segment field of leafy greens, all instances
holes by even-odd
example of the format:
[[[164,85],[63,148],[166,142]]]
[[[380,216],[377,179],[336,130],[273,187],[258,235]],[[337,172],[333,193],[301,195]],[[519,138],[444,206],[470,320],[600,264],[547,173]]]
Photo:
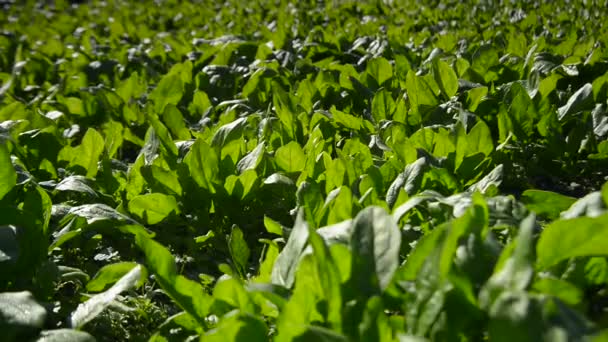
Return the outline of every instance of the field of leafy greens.
[[[608,341],[608,2],[591,0],[527,1],[280,1],[87,1],[0,1],[0,332],[2,341],[347,341]]]

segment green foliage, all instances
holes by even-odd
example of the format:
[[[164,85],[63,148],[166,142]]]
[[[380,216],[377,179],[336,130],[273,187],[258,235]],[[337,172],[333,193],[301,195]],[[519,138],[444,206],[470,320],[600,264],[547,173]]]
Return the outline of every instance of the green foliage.
[[[10,1],[2,4],[0,44],[0,327],[5,341],[180,341],[205,340],[346,341],[536,341],[605,340],[608,329],[608,182],[608,65],[606,5],[593,1],[436,2],[426,7],[415,1],[230,1],[221,5],[206,1],[113,1],[76,2]]]

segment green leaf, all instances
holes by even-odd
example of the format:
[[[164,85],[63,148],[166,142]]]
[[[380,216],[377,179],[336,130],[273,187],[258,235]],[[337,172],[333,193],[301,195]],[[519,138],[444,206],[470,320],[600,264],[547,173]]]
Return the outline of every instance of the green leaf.
[[[150,124],[150,126],[156,136],[159,140],[162,146],[167,153],[169,157],[174,158],[178,155],[178,150],[176,145],[173,140],[169,131],[165,125],[161,122],[157,116],[150,113],[148,113],[147,118]]]
[[[21,292],[4,292],[0,293],[0,328],[2,328],[3,338],[9,341],[13,341],[20,333],[28,333],[32,330],[41,329],[45,323],[46,311],[41,305],[36,302],[33,296],[30,292],[25,291]]]
[[[272,283],[290,288],[294,283],[296,270],[302,253],[307,244],[308,238],[308,226],[304,219],[304,211],[300,209],[287,243],[277,258],[271,274]]]
[[[473,55],[473,61],[471,67],[476,73],[482,77],[484,82],[488,83],[496,79],[497,77],[496,73],[489,71],[489,69],[499,63],[499,56],[497,51],[495,47],[491,45],[487,44],[488,45],[483,45],[478,48]]]
[[[294,99],[283,88],[278,82],[273,82],[273,102],[277,116],[282,124],[287,133],[290,138],[295,138],[296,126],[296,107]]]
[[[106,290],[110,285],[115,283],[129,272],[135,267],[139,265],[134,262],[118,262],[103,266],[87,284],[86,287],[87,291],[92,292],[100,292]],[[140,285],[147,277],[147,273],[145,268],[141,268]]]
[[[199,283],[177,274],[177,268],[175,263],[175,259],[167,249],[157,242],[142,234],[136,234],[135,244],[144,252],[148,268],[156,277],[156,281],[167,294],[184,310],[197,320],[201,326],[205,326],[205,320],[211,301],[210,297]]]
[[[216,341],[220,342],[229,341],[237,341],[245,338],[249,341],[256,342],[263,342],[268,341],[268,329],[265,323],[260,317],[235,310],[222,317],[217,327],[209,331],[204,335],[201,336],[200,341],[205,342],[211,342]]]
[[[163,121],[169,130],[171,134],[175,139],[182,140],[186,140],[191,139],[191,134],[186,126],[185,121],[182,114],[178,108],[175,105],[171,104],[166,106],[162,114]]]
[[[545,217],[551,220],[558,219],[561,212],[567,210],[576,200],[576,198],[571,197],[548,191],[538,190],[530,189],[532,190],[527,190],[522,193],[521,201],[525,204],[528,209],[535,212],[537,215]]]
[[[213,149],[201,139],[197,139],[184,159],[184,161],[188,166],[192,177],[199,186],[208,190],[213,193],[215,192],[214,183],[218,182],[219,166],[218,157],[214,149]]]
[[[93,190],[89,184],[92,183],[86,177],[78,175],[74,175],[65,178],[58,184],[56,186],[54,190],[64,192],[62,191],[76,192],[88,195],[90,198],[94,198],[98,197],[97,193]]]
[[[178,104],[182,97],[184,92],[184,85],[179,74],[166,74],[160,81],[154,90],[150,94],[148,98],[154,102],[154,111],[157,115],[162,113],[166,105],[171,104],[175,105]]]
[[[327,320],[333,331],[340,333],[342,330],[342,295],[340,285],[340,273],[338,267],[334,261],[329,249],[321,237],[315,231],[312,227],[309,227],[309,241],[313,249],[313,253],[317,269],[317,274],[327,302]]]
[[[280,147],[276,150],[274,158],[277,165],[282,169],[287,172],[299,172],[303,170],[306,165],[306,156],[303,150],[299,144],[294,141],[292,141],[287,144]]]
[[[176,199],[172,196],[166,195],[159,193],[152,193],[150,194],[140,195],[133,198],[128,204],[129,211],[139,217],[147,224],[153,225],[162,221],[172,213],[178,214],[180,211]]]
[[[178,196],[182,196],[182,187],[179,181],[178,175],[174,172],[170,170],[165,169],[156,165],[150,165],[142,167],[142,172],[147,181],[151,186],[158,185],[161,189],[161,191],[174,194]]]
[[[79,328],[96,317],[107,307],[112,303],[119,294],[134,287],[141,280],[142,272],[141,266],[135,266],[108,290],[92,297],[85,302],[79,305],[74,312],[72,312],[69,318],[69,325],[74,328]]]
[[[215,133],[212,138],[211,146],[226,146],[230,142],[234,140],[238,139],[242,137],[242,133],[247,124],[247,118],[242,117],[220,127]]]
[[[420,188],[425,172],[429,170],[430,166],[429,166],[426,158],[423,157],[418,159],[413,163],[406,166],[403,172],[399,174],[390,186],[387,192],[386,199],[388,205],[393,206],[397,199],[400,189],[404,189],[409,196],[414,195]]]
[[[67,146],[60,152],[59,159],[67,160],[71,168],[75,169],[75,171],[83,174],[89,178],[93,178],[97,175],[98,169],[98,164],[101,154],[103,153],[105,144],[104,139],[96,130],[89,128],[85,134],[80,145],[74,148]]]
[[[532,289],[540,293],[553,296],[560,299],[560,300],[569,305],[575,306],[579,304],[583,298],[584,294],[579,288],[564,280],[546,277],[539,279],[533,283]]]
[[[249,153],[242,158],[237,164],[237,169],[239,173],[243,173],[247,170],[255,169],[261,162],[264,155],[265,147],[265,142],[262,141]]]
[[[384,312],[384,304],[381,298],[377,296],[374,296],[367,301],[364,313],[358,328],[361,341],[387,341],[385,342],[393,341],[391,328],[389,325],[389,320],[387,316]]]
[[[455,95],[458,89],[458,78],[456,74],[448,64],[444,61],[438,58],[433,60],[433,76],[436,83],[438,84],[441,91],[448,99]]]
[[[256,313],[256,308],[251,295],[244,287],[243,283],[240,279],[227,276],[223,276],[217,282],[213,290],[213,298],[215,303],[219,304],[221,301],[223,305],[228,304],[231,308],[235,308],[247,313]]]
[[[392,67],[388,60],[382,57],[378,57],[370,60],[367,63],[366,72],[376,80],[379,86],[381,86],[388,80],[392,78],[393,74]]]
[[[591,110],[593,107],[593,88],[591,83],[587,83],[580,88],[569,98],[567,103],[563,106],[558,109],[558,119],[561,121],[567,116],[586,110]]]
[[[574,257],[589,256],[603,256],[608,255],[608,213],[597,217],[582,217],[555,221],[546,226],[541,235],[537,247],[537,252],[538,260],[537,267],[540,269],[545,269],[560,262]]]
[[[385,89],[382,89],[375,94],[372,101],[372,115],[376,123],[379,124],[382,120],[386,120],[392,118],[393,114],[396,110],[397,106],[389,91]]]
[[[534,261],[533,240],[532,236],[535,223],[535,216],[532,214],[522,221],[517,237],[511,244],[504,249],[494,273],[482,289],[479,296],[480,306],[488,310],[492,310],[501,295],[505,294],[507,297],[511,293],[519,293],[527,289],[531,282],[534,274],[533,261]],[[498,306],[502,305],[507,303],[499,303]]]
[[[353,254],[352,261],[353,276],[351,280],[355,288],[359,290],[361,295],[371,295],[381,293],[388,285],[392,278],[395,271],[399,265],[399,253],[401,241],[401,233],[392,218],[383,208],[372,206],[364,209],[356,216],[350,242],[350,246]]]
[[[282,236],[283,234],[283,229],[281,225],[281,224],[276,221],[265,215],[264,218],[264,225],[266,229],[267,232],[275,234]]]
[[[229,249],[232,259],[238,270],[240,274],[244,277],[247,273],[247,266],[248,260],[250,256],[250,250],[245,240],[242,232],[237,226],[233,226],[232,229],[229,240]]]
[[[0,200],[16,185],[17,175],[11,161],[10,155],[7,147],[4,142],[0,141]]]
[[[434,93],[425,80],[421,77],[417,76],[414,70],[409,70],[406,77],[405,88],[409,101],[413,113],[424,114],[437,106],[438,102]]]

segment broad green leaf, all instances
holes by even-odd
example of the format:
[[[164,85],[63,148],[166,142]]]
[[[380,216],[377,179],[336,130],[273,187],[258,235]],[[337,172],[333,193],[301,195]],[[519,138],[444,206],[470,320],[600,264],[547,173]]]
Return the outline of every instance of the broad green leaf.
[[[242,158],[237,164],[237,169],[241,174],[247,170],[255,169],[259,165],[262,160],[264,154],[265,148],[265,143],[262,141],[249,153]]]
[[[293,229],[290,234],[287,243],[277,258],[272,271],[272,283],[290,288],[294,283],[296,270],[302,253],[307,244],[308,238],[308,226],[304,218],[304,212],[300,210],[296,219]]]
[[[532,297],[523,292],[505,291],[500,294],[489,311],[490,320],[488,328],[489,332],[489,338],[493,341],[512,341],[512,339],[519,341],[531,342],[543,340],[542,329],[541,324],[542,320],[540,303]]]
[[[259,267],[259,273],[255,280],[257,282],[269,284],[271,283],[271,276],[273,267],[276,260],[279,254],[279,245],[274,241],[269,240],[265,241],[260,241],[266,243],[265,249],[264,258]]]
[[[228,194],[232,196],[241,200],[245,199],[251,192],[254,187],[258,182],[258,178],[257,173],[253,170],[248,170],[239,176],[231,175],[226,178],[224,186]]]
[[[213,149],[201,139],[197,139],[184,159],[184,162],[189,166],[190,174],[194,180],[199,186],[208,190],[213,193],[214,191],[215,193],[214,184],[218,180],[219,168],[219,164],[218,157],[214,149]]]
[[[172,213],[178,214],[180,211],[176,199],[172,196],[166,195],[159,193],[152,193],[137,196],[132,199],[128,204],[129,211],[139,217],[147,224],[153,225],[162,221]]]
[[[372,115],[377,124],[378,124],[383,120],[391,119],[397,107],[395,102],[390,92],[386,89],[382,89],[375,94],[372,103]]]
[[[94,198],[98,197],[97,193],[93,190],[89,184],[92,183],[85,176],[75,175],[64,178],[55,188],[56,191],[66,191],[82,193]]]
[[[0,326],[3,330],[3,339],[11,341],[22,333],[27,333],[33,330],[40,329],[43,327],[47,313],[44,307],[37,303],[30,292],[25,291],[21,292],[0,292]]]
[[[489,72],[489,69],[499,63],[499,58],[497,50],[494,46],[487,44],[488,45],[483,45],[478,48],[473,55],[473,59],[471,67],[476,73],[482,77],[484,82],[490,82],[496,79],[496,72]]]
[[[359,290],[361,295],[371,295],[381,293],[388,285],[395,271],[399,265],[399,252],[401,241],[401,233],[390,215],[382,208],[373,206],[364,209],[356,216],[350,242],[351,249],[353,254],[352,261],[353,278],[351,280],[354,286]]]
[[[389,324],[389,320],[387,316],[384,312],[384,304],[379,296],[374,296],[367,301],[364,313],[358,328],[361,341],[387,341],[385,342],[393,341],[392,334],[392,330]]]
[[[245,338],[249,341],[256,342],[261,342],[268,341],[268,329],[261,317],[246,313],[239,312],[238,310],[235,310],[222,317],[217,327],[209,331],[200,337],[200,341],[206,342],[219,341],[217,342],[232,341],[236,341]]]
[[[0,141],[0,200],[16,185],[17,175],[11,161],[10,155],[7,147],[4,142]]]
[[[377,82],[380,87],[388,80],[393,77],[393,72],[391,64],[385,58],[379,57],[380,58],[375,58],[367,62],[366,72],[374,78]]]
[[[174,257],[171,254],[167,249],[157,242],[142,234],[137,234],[135,240],[136,244],[144,253],[148,269],[156,276],[155,280],[168,295],[184,310],[196,319],[201,326],[204,326],[205,318],[207,314],[211,299],[200,284],[181,275],[178,275]]]
[[[110,264],[103,266],[87,284],[86,287],[87,291],[92,292],[100,292],[106,290],[109,285],[115,283],[133,269],[139,265],[134,262],[118,262],[116,263]],[[141,270],[140,284],[147,278],[147,273],[145,268],[140,266]]]
[[[103,131],[102,131],[105,141],[105,147],[109,158],[114,158],[119,149],[121,148],[124,140],[123,133],[123,126],[118,122],[110,120],[103,127]]]
[[[438,84],[441,91],[448,99],[455,95],[458,89],[458,79],[456,74],[448,64],[444,61],[438,58],[433,60],[433,76],[436,83]]]
[[[216,303],[223,302],[233,308],[238,309],[242,312],[249,313],[256,313],[256,308],[251,295],[244,287],[243,283],[240,279],[227,276],[222,276],[215,285],[213,291],[213,298]]]
[[[496,304],[501,295],[509,296],[512,293],[519,293],[525,291],[531,283],[534,273],[533,263],[534,259],[533,244],[532,236],[535,223],[535,217],[532,213],[521,223],[517,237],[511,244],[504,249],[499,261],[497,264],[497,268],[494,273],[482,289],[479,295],[480,307],[490,310],[497,305],[502,305],[503,303]]]
[[[565,303],[574,306],[580,304],[584,294],[581,290],[567,281],[556,278],[547,277],[539,279],[533,283],[532,288],[535,291],[546,295],[550,295],[558,298]]]
[[[424,114],[434,108],[438,103],[437,99],[431,88],[423,78],[416,75],[415,71],[409,70],[407,75],[405,84],[405,88],[411,108],[414,113]]]
[[[603,256],[608,255],[608,213],[597,217],[582,217],[571,219],[564,219],[555,221],[546,226],[541,235],[537,245],[537,252],[538,260],[537,267],[540,269],[545,269],[560,262],[574,257],[589,256]]]
[[[567,210],[576,200],[575,198],[548,191],[530,189],[523,192],[521,199],[528,209],[535,212],[537,215],[545,217],[552,220],[559,218],[561,212]]]
[[[403,172],[399,174],[389,188],[386,197],[387,204],[392,207],[395,203],[400,189],[404,189],[408,195],[413,195],[419,190],[423,180],[424,172],[428,171],[430,167],[425,157],[423,157],[418,159],[413,163],[406,166]]]
[[[160,81],[154,90],[150,94],[148,98],[154,102],[154,110],[156,114],[162,114],[166,105],[171,104],[175,105],[178,104],[182,97],[184,92],[184,85],[179,74],[166,74]]]
[[[265,215],[264,218],[264,225],[267,231],[267,232],[275,234],[282,236],[283,234],[283,229],[281,225],[281,224],[276,221]]]
[[[182,194],[182,187],[179,181],[178,175],[174,172],[163,168],[156,165],[152,165],[148,166],[143,166],[142,171],[147,181],[151,186],[158,185],[162,189],[161,191],[179,196],[183,195]]]
[[[229,239],[229,250],[233,261],[242,276],[245,276],[247,273],[247,265],[250,255],[250,250],[244,238],[243,233],[237,226],[233,226]]]
[[[274,158],[277,165],[282,169],[287,172],[298,172],[303,170],[306,164],[306,156],[303,150],[297,142],[292,141],[287,144],[282,146],[276,150]]]
[[[186,140],[191,139],[191,134],[186,126],[185,121],[179,109],[175,105],[171,104],[166,106],[162,114],[162,119],[168,129],[173,137],[178,140]]]
[[[504,168],[502,164],[496,166],[493,170],[477,182],[471,185],[467,190],[469,192],[473,192],[477,191],[483,194],[485,194],[489,189],[493,187],[497,187],[501,184],[504,172]]]
[[[247,123],[247,118],[242,117],[220,127],[215,133],[212,138],[211,146],[224,146],[233,140],[238,139],[242,137],[242,132],[245,127]]]
[[[68,215],[72,215],[84,218],[89,225],[99,221],[109,221],[113,223],[121,223],[136,224],[137,222],[127,216],[104,204],[87,204],[69,208]]]
[[[309,241],[313,249],[313,253],[317,269],[317,274],[327,302],[327,320],[333,331],[342,332],[342,295],[340,287],[340,275],[338,267],[334,261],[329,249],[321,237],[316,233],[312,227],[309,227]]]
[[[165,151],[169,153],[168,157],[175,158],[178,154],[177,147],[173,140],[169,131],[166,126],[162,123],[158,117],[150,113],[146,116],[150,124],[150,128],[154,133],[160,142]]]
[[[296,108],[295,101],[282,87],[279,83],[273,81],[273,102],[277,116],[288,134],[290,138],[295,138],[296,126]]]
[[[141,279],[142,268],[138,265],[133,268],[126,274],[108,290],[92,297],[85,302],[79,305],[74,312],[72,312],[69,318],[69,326],[75,328],[79,328],[96,317],[115,300],[118,295],[123,292],[134,287]]]
[[[341,111],[332,106],[330,109],[330,113],[331,113],[336,123],[348,129],[352,130],[357,131],[361,130],[363,124],[361,119],[355,116]]]
[[[569,98],[567,103],[563,106],[558,109],[558,118],[561,122],[566,116],[574,114],[581,111],[587,110],[591,110],[593,107],[593,89],[592,84],[587,83],[580,88]]]
[[[76,172],[84,174],[88,178],[93,178],[97,175],[98,169],[98,164],[101,154],[103,153],[105,144],[104,139],[96,130],[89,128],[85,134],[80,145],[74,148],[67,146],[60,152],[59,158],[68,161],[70,165]]]

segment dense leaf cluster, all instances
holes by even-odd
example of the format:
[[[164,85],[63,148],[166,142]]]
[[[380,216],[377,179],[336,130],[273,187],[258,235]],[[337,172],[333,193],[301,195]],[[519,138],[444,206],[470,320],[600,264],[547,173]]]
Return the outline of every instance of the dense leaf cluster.
[[[608,128],[608,4],[604,1],[278,1],[94,1],[84,2],[0,1],[0,324],[3,340],[76,341],[150,340],[253,341],[479,341],[602,341],[608,338]]]

